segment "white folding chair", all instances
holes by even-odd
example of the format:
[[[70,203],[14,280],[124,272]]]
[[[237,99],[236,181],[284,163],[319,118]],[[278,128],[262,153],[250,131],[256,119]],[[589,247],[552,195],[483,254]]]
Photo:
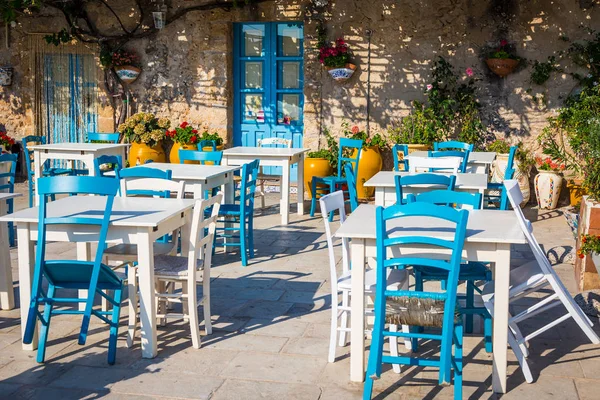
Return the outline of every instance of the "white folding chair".
[[[510,283],[509,300],[513,302],[541,289],[547,290],[551,289],[553,293],[541,299],[535,304],[514,316],[509,315],[509,324],[508,341],[518,360],[527,382],[532,384],[533,378],[526,359],[528,352],[527,344],[529,340],[554,327],[571,317],[582,330],[592,343],[596,344],[600,343],[600,339],[592,328],[593,324],[576,303],[552,267],[547,257],[534,236],[531,222],[526,219],[520,207],[523,197],[516,180],[506,180],[504,183],[509,200],[516,214],[521,228],[535,257],[535,260],[512,270],[510,276]],[[566,308],[567,313],[524,337],[517,324],[561,304]],[[494,282],[489,282],[484,286],[482,297],[485,306],[492,316],[494,313]]]
[[[334,241],[328,215],[334,211],[338,211],[340,216],[340,224],[344,223],[346,217],[343,191],[337,191],[319,198],[321,212],[323,217],[328,248],[330,272],[332,313],[328,362],[334,362],[337,336],[340,332],[338,346],[346,346],[346,333],[350,332],[348,325],[350,310],[350,296],[352,285],[349,264],[349,241],[345,238],[341,240],[342,258],[342,273],[338,275],[336,267],[336,257],[334,251]],[[389,290],[396,290],[400,287],[408,290],[408,273],[404,270],[390,270],[387,280]],[[375,296],[376,272],[373,268],[365,272],[365,296]],[[390,336],[390,351],[393,356],[398,356],[397,337]],[[400,373],[400,366],[396,364],[392,366],[395,372]],[[367,309],[364,315],[374,315],[373,309]],[[410,350],[410,340],[406,340],[405,344]],[[338,299],[340,291],[342,295],[341,304]],[[395,330],[397,326],[391,326],[389,330]],[[402,328],[408,333],[408,327]]]
[[[458,173],[462,162],[460,157],[409,157],[409,171],[414,173],[417,172],[429,172],[435,170],[432,172]]]
[[[263,168],[264,167],[260,166],[260,170],[258,175],[257,184],[257,191],[256,195],[261,197],[261,208],[265,208],[265,182],[270,181],[281,181],[281,175],[272,175],[263,173]],[[275,137],[271,137],[257,140],[257,147],[270,146],[281,146],[287,148],[292,148],[292,140],[283,138]]]

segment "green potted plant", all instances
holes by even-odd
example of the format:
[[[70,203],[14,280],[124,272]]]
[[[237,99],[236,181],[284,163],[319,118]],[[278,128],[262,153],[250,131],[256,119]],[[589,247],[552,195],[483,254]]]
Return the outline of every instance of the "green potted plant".
[[[578,258],[583,259],[587,255],[591,255],[591,257],[597,270],[600,270],[600,235],[581,234],[580,239],[580,246],[577,252]]]
[[[166,136],[172,140],[173,142],[169,155],[169,159],[171,163],[180,163],[179,154],[179,149],[190,150],[197,150],[197,144],[199,140],[198,130],[196,129],[186,121],[183,121],[179,126],[172,130],[166,132]],[[185,161],[186,164],[193,164],[198,162],[187,160],[189,161]]]
[[[321,177],[330,176],[337,167],[339,147],[338,141],[333,137],[327,128],[324,128],[324,134],[326,141],[326,147],[313,151],[307,153],[307,156],[304,161],[304,179],[305,187],[309,195],[309,199],[312,198],[312,188],[311,183],[313,177]]]
[[[486,63],[492,72],[498,76],[504,78],[515,70],[520,63],[520,59],[514,52],[514,48],[508,44],[508,40],[502,39],[496,47],[487,54]]]
[[[118,127],[118,132],[122,134],[126,143],[131,143],[128,160],[130,165],[137,165],[146,163],[146,161],[151,160],[155,162],[166,162],[166,157],[161,143],[165,136],[165,132],[170,126],[170,121],[166,118],[157,118],[154,114],[141,112],[133,115]]]
[[[200,141],[205,141],[207,140],[214,141],[216,146],[216,150],[218,151],[222,151],[223,149],[224,141],[223,139],[217,132],[209,133],[207,129],[205,129],[202,134],[200,138]],[[201,149],[204,151],[212,151],[212,147],[208,146],[206,146]]]
[[[319,62],[326,67],[330,76],[338,82],[343,82],[351,78],[356,68],[356,66],[350,62],[351,57],[351,53],[343,38],[337,38],[334,45],[325,42],[324,38],[320,38],[319,49]]]
[[[421,150],[428,150],[432,148],[434,142],[442,141],[443,137],[443,128],[433,109],[418,101],[413,101],[414,110],[407,116],[401,119],[399,126],[395,126],[389,127],[387,135],[391,142],[397,144],[408,144],[409,152]]]

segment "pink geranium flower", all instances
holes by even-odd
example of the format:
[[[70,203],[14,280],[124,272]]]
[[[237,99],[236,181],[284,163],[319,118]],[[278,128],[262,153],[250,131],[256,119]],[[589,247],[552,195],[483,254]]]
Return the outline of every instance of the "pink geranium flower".
[[[474,73],[472,68],[468,67],[470,68],[467,68],[465,72],[466,72],[467,76],[471,77],[471,75],[472,77]]]
[[[432,90],[433,87],[432,84],[427,84],[426,88],[428,92],[429,91]]]
[[[505,46],[509,43],[508,42],[506,39],[502,39],[500,42],[500,46],[504,47]]]

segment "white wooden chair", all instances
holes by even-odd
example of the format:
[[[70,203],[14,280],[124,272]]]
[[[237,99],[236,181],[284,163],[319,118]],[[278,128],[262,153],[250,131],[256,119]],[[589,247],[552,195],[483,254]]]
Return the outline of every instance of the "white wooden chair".
[[[344,196],[342,191],[337,191],[319,198],[319,200],[325,226],[325,230],[329,256],[332,312],[331,321],[330,341],[328,359],[329,363],[335,361],[336,342],[339,334],[338,346],[346,346],[346,334],[351,331],[348,325],[350,310],[350,294],[352,286],[349,264],[349,241],[345,238],[341,240],[342,260],[342,273],[338,275],[336,267],[336,257],[334,251],[334,240],[328,216],[332,211],[338,211],[340,216],[340,224],[343,224],[346,218]],[[408,289],[408,273],[404,270],[390,270],[387,280],[389,289],[397,291],[400,286],[404,289]],[[376,274],[375,269],[366,270],[365,279],[365,296],[375,296]],[[390,351],[393,356],[398,356],[398,346],[397,337],[390,336]],[[393,368],[396,373],[400,373],[400,366],[394,363]],[[365,315],[374,315],[373,309],[367,309]],[[405,344],[410,350],[410,340],[406,340]],[[341,304],[338,298],[340,291],[342,295]],[[390,331],[398,328],[395,326],[390,326]],[[408,327],[402,328],[408,333]]]
[[[413,173],[418,172],[430,172],[431,168],[435,170],[434,172],[440,172],[458,173],[462,162],[462,159],[458,157],[410,157],[409,162],[409,171]]]
[[[265,208],[265,182],[270,181],[280,181],[282,176],[276,175],[263,174],[263,167],[261,166],[259,171],[257,183],[258,190],[256,195],[261,197],[261,208]],[[292,140],[283,138],[275,137],[271,137],[257,140],[257,147],[270,146],[282,146],[286,148],[292,148]]]
[[[529,340],[554,327],[566,320],[572,318],[593,344],[600,344],[600,339],[592,328],[593,324],[576,303],[552,267],[547,257],[534,236],[531,222],[526,219],[520,207],[523,197],[516,180],[508,180],[504,182],[509,200],[518,218],[520,226],[526,238],[535,257],[535,260],[512,270],[510,276],[510,283],[509,300],[513,302],[541,289],[549,290],[553,292],[525,310],[513,316],[509,316],[508,342],[516,356],[518,360],[527,382],[532,384],[533,378],[527,362],[528,351],[527,344]],[[530,334],[523,336],[517,324],[537,315],[561,304],[565,307],[567,313],[543,326]],[[482,299],[490,314],[494,316],[494,285],[493,281],[486,284],[483,289]]]

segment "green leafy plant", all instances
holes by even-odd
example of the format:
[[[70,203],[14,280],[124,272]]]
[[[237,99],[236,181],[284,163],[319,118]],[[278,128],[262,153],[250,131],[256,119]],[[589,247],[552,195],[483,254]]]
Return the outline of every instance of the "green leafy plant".
[[[600,235],[582,234],[580,240],[580,247],[577,254],[579,258],[584,258],[586,254],[596,253],[600,253]]]
[[[206,140],[211,140],[215,142],[216,146],[220,146],[224,143],[223,139],[217,132],[211,133],[207,132],[209,131],[205,129],[200,138],[201,141]]]
[[[133,115],[118,127],[118,132],[123,135],[127,143],[144,143],[151,147],[153,147],[165,138],[165,132],[170,126],[170,121],[166,118],[157,118],[153,113],[145,113],[141,112]]]
[[[515,154],[515,157],[518,162],[518,168],[521,173],[525,175],[528,175],[531,169],[535,163],[535,158],[532,152],[528,149],[521,143],[519,143],[518,148]]]
[[[487,54],[487,58],[492,59],[507,59],[520,60],[521,58],[516,55],[515,52],[514,46],[510,45],[507,40],[503,39],[499,41],[498,45],[492,48]]]
[[[505,154],[509,153],[510,149],[510,145],[503,139],[496,139],[487,146],[487,151],[494,152],[500,154]]]
[[[338,162],[339,145],[338,141],[331,133],[328,128],[324,127],[323,131],[326,141],[326,147],[308,153],[307,156],[309,158],[322,158],[327,159],[334,171],[336,171]]]
[[[199,139],[198,130],[196,129],[186,121],[183,121],[179,126],[172,130],[166,132],[166,136],[172,139],[176,143],[183,145],[197,144]]]
[[[356,125],[349,129],[349,123],[345,121],[342,124],[342,131],[345,137],[353,139],[362,140],[363,142],[363,149],[370,147],[376,147],[382,150],[386,149],[389,145],[386,138],[382,134],[378,133],[370,137],[366,131],[362,130]]]
[[[533,69],[530,77],[530,81],[535,84],[540,85],[544,84],[550,77],[553,72],[557,72],[561,71],[556,62],[556,56],[551,56],[544,62],[540,62],[536,60],[533,65]]]
[[[334,45],[328,44],[323,44],[319,49],[319,62],[326,67],[335,68],[341,68],[345,66],[350,60],[351,54],[349,49],[343,38],[337,38]]]

